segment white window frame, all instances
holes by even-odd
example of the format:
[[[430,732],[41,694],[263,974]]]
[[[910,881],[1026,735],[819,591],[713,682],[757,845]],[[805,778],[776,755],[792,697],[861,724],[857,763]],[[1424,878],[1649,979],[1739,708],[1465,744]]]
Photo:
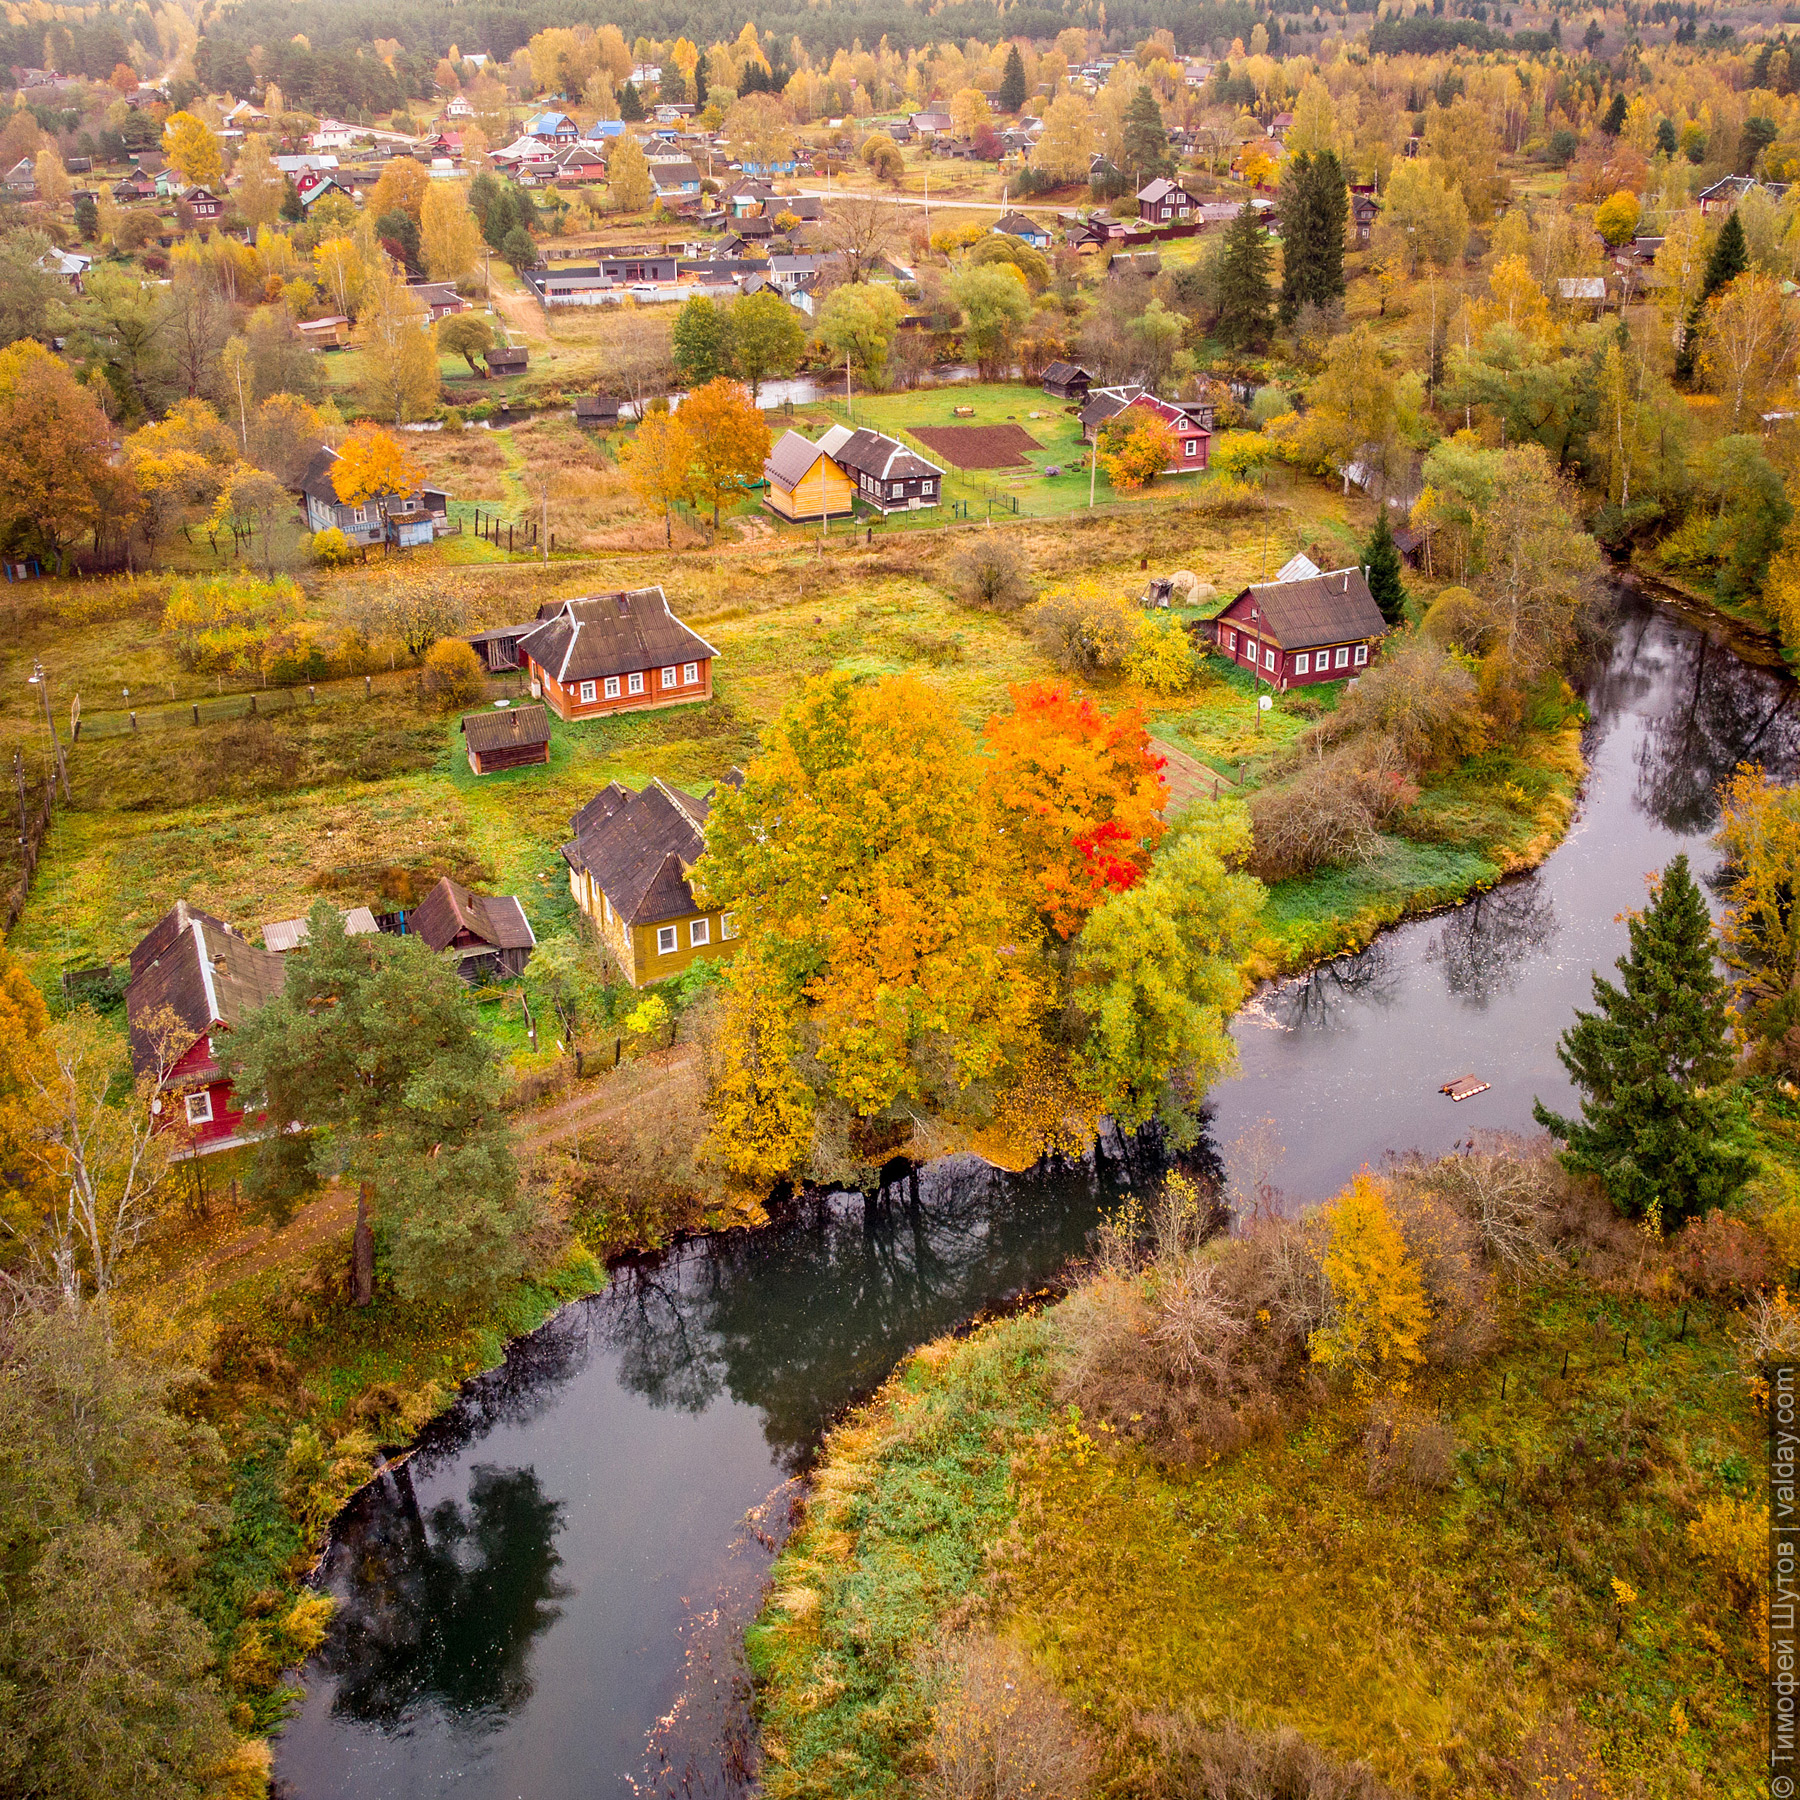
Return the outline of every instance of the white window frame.
[[[1237,634],[1235,630],[1228,628],[1224,634],[1226,649],[1235,653],[1237,646]]]
[[[660,684],[662,688],[667,689],[678,685],[679,669],[674,666],[668,666],[661,670]]]
[[[591,681],[582,681],[579,685],[579,703],[585,704],[594,702],[597,696],[596,683]]]
[[[609,925],[613,922],[613,913],[610,904],[610,899],[603,890],[601,896],[604,922]]]
[[[679,944],[678,926],[670,925],[657,928],[657,954],[662,955],[674,954],[678,950]]]
[[[737,937],[737,924],[734,912],[724,912],[720,918],[720,938],[721,942],[729,941]]]
[[[711,941],[709,920],[703,917],[690,920],[689,933],[689,943],[691,949],[708,945]]]
[[[1276,649],[1272,646],[1264,646],[1264,668],[1268,671],[1274,671],[1277,665]]]
[[[643,672],[632,672],[627,677],[627,692],[631,695],[642,695],[645,690],[645,678]]]
[[[210,1090],[203,1088],[188,1092],[184,1096],[187,1124],[192,1125],[210,1124],[214,1119]]]
[[[1295,662],[1295,674],[1308,674],[1310,660],[1309,653],[1298,653]]]
[[[1189,457],[1193,457],[1199,452],[1199,439],[1191,439],[1184,442],[1184,453]]]
[[[1346,668],[1349,663],[1349,648],[1345,646],[1340,646],[1336,649],[1334,667],[1339,668]]]
[[[684,685],[697,685],[700,679],[698,665],[695,661],[682,665],[682,683]]]
[[[607,699],[615,699],[620,697],[620,680],[618,676],[604,677],[603,697]]]
[[[921,491],[922,495],[929,496],[935,493],[935,484],[933,479],[925,479],[921,485]]]
[[[1355,649],[1354,662],[1356,666],[1366,666],[1368,659],[1368,644],[1358,644]]]

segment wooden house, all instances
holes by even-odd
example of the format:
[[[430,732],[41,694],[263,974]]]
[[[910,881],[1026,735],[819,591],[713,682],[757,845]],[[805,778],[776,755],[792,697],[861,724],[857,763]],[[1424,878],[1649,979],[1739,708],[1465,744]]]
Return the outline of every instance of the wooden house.
[[[344,315],[331,315],[318,319],[299,322],[296,327],[302,341],[318,349],[338,349],[348,347],[351,342],[352,324]]]
[[[776,442],[762,468],[768,485],[763,501],[775,514],[792,521],[848,516],[854,512],[856,489],[844,468],[816,444],[790,429]]]
[[[612,428],[619,423],[624,402],[617,397],[603,393],[577,396],[574,405],[574,417],[577,424],[585,427],[604,430]]]
[[[546,709],[542,704],[518,707],[502,707],[486,712],[464,715],[460,724],[470,768],[477,776],[512,768],[549,764],[550,731]]]
[[[632,985],[642,987],[679,973],[699,958],[728,956],[736,949],[736,921],[730,912],[699,906],[689,880],[705,849],[704,827],[711,801],[694,797],[655,779],[638,794],[614,781],[572,817],[572,839],[562,847],[574,900],[590,918]]]
[[[469,309],[471,303],[458,294],[452,282],[418,282],[408,284],[409,294],[424,305],[434,323],[449,315]]]
[[[221,1037],[282,991],[285,981],[281,957],[251,943],[225,923],[179,900],[131,952],[126,1004],[133,1071],[158,1081],[152,1108],[158,1130],[174,1130],[197,1151],[221,1148],[237,1140],[246,1117],[228,1073]]]
[[[940,504],[944,471],[896,439],[869,429],[835,425],[819,441],[819,447],[851,478],[858,500],[885,513],[933,508]]]
[[[418,936],[431,950],[454,962],[458,974],[468,983],[522,975],[536,942],[519,900],[513,896],[480,895],[445,876],[405,919],[405,933]]]
[[[713,647],[673,616],[661,586],[593,595],[545,604],[536,623],[516,640],[516,654],[529,674],[532,692],[567,721],[711,700]]]
[[[1140,219],[1149,224],[1164,224],[1187,220],[1194,216],[1199,203],[1197,199],[1177,181],[1159,177],[1144,185],[1136,195]]]
[[[1198,473],[1208,468],[1211,430],[1198,415],[1198,409],[1162,399],[1146,388],[1133,385],[1092,389],[1079,416],[1085,442],[1095,442],[1103,426],[1118,414],[1135,409],[1144,411],[1161,420],[1171,431],[1175,444],[1175,460],[1164,472],[1169,474]]]
[[[370,497],[359,503],[346,502],[339,498],[332,474],[339,454],[328,446],[317,451],[301,478],[298,493],[305,511],[308,530],[314,532],[336,527],[352,545],[367,547],[386,542],[399,548],[426,545],[449,530],[449,498],[445,491],[427,487],[410,494],[388,493]]]
[[[204,186],[189,186],[180,193],[179,200],[190,208],[196,221],[214,221],[222,216],[225,206],[224,200]]]
[[[994,232],[1015,237],[1035,249],[1047,250],[1053,241],[1049,230],[1018,211],[1009,211],[996,221],[992,228]]]
[[[1219,652],[1279,689],[1353,677],[1368,665],[1388,627],[1372,597],[1363,569],[1353,566],[1299,579],[1254,585],[1244,588],[1211,624],[1213,642]]]
[[[1084,367],[1060,360],[1051,363],[1044,371],[1042,382],[1043,391],[1054,397],[1066,400],[1070,399],[1086,402],[1094,377]]]
[[[525,373],[528,367],[529,357],[528,350],[523,347],[495,346],[483,354],[490,376],[510,376]]]

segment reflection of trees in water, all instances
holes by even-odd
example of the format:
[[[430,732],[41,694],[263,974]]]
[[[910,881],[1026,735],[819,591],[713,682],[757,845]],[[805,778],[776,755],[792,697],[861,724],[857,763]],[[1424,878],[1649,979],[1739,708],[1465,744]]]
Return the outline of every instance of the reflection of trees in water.
[[[1573,677],[1588,706],[1591,722],[1583,740],[1590,759],[1620,720],[1648,697],[1663,677],[1669,636],[1665,616],[1638,597],[1623,598],[1614,613],[1613,634],[1605,646],[1596,646]]]
[[[535,1470],[477,1465],[471,1472],[467,1503],[446,1499],[421,1515],[408,1468],[404,1465],[359,1498],[334,1535],[327,1582],[338,1603],[321,1657],[337,1680],[333,1712],[392,1730],[421,1703],[433,1703],[465,1730],[492,1731],[529,1699],[531,1642],[560,1615],[553,1602],[568,1591],[555,1578],[561,1559],[554,1546],[563,1508],[543,1495]]]
[[[1285,1030],[1318,1032],[1336,1029],[1353,1009],[1383,1008],[1396,999],[1406,971],[1402,960],[1395,955],[1390,941],[1384,934],[1357,954],[1335,958],[1280,986],[1268,995],[1264,1005],[1269,1016]]]
[[[1758,762],[1786,779],[1800,766],[1800,708],[1795,708],[1795,685],[1780,674],[1749,665],[1698,629],[1666,622],[1663,635],[1668,642],[1668,665],[1661,708],[1647,721],[1638,749],[1638,804],[1669,831],[1698,836],[1714,829],[1720,816],[1716,788],[1741,762]]]
[[[650,1263],[618,1270],[608,1292],[593,1304],[595,1334],[618,1354],[620,1381],[657,1405],[699,1410],[724,1392],[765,1412],[767,1436],[790,1469],[802,1465],[829,1418],[882,1381],[905,1351],[1079,1254],[1098,1215],[1124,1181],[1145,1184],[1161,1169],[1153,1150],[1141,1142],[1115,1147],[1099,1173],[1091,1163],[1007,1175],[962,1158],[932,1165],[915,1182],[897,1181],[872,1198],[843,1193],[806,1200],[790,1221],[765,1232],[695,1242]]]
[[[1543,950],[1558,930],[1553,904],[1536,875],[1503,884],[1473,897],[1446,917],[1439,935],[1427,952],[1428,959],[1443,963],[1448,992],[1478,1007],[1497,994],[1512,991],[1519,983],[1529,955]]]

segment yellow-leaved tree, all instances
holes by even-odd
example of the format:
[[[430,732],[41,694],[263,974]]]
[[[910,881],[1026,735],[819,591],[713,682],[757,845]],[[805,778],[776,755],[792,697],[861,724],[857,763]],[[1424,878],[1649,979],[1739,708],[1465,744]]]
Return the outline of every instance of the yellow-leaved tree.
[[[1421,1273],[1389,1208],[1386,1191],[1379,1180],[1364,1170],[1323,1209],[1329,1235],[1322,1264],[1331,1299],[1331,1317],[1310,1335],[1311,1359],[1325,1366],[1348,1368],[1360,1385],[1380,1383],[1403,1389],[1413,1368],[1422,1362],[1430,1311]]]
[[[433,182],[424,194],[420,217],[422,250],[428,271],[434,281],[455,281],[462,279],[474,268],[481,248],[480,230],[461,183]]]
[[[333,486],[341,501],[352,506],[383,495],[412,493],[425,479],[426,472],[408,448],[389,432],[365,421],[348,434],[339,449],[339,458],[332,470]]]
[[[1718,841],[1726,856],[1729,883],[1719,931],[1721,955],[1733,975],[1740,1030],[1759,1064],[1778,1068],[1791,1077],[1800,1070],[1800,910],[1794,906],[1795,870],[1800,867],[1800,790],[1771,780],[1760,767],[1741,767],[1722,789],[1723,812]]]
[[[396,429],[406,420],[425,417],[436,409],[441,388],[435,328],[419,299],[390,271],[384,268],[370,276],[358,318],[357,342],[363,354],[363,395],[370,408],[391,416]]]
[[[215,186],[223,181],[223,160],[219,140],[202,119],[185,110],[170,115],[165,123],[162,140],[164,154],[186,182],[192,185]]]

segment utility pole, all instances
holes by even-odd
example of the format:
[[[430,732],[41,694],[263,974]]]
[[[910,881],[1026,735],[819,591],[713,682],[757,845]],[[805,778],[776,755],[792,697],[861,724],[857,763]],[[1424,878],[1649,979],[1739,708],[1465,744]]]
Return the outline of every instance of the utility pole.
[[[65,804],[71,800],[64,752],[56,729],[48,691],[48,680],[40,660],[34,656],[34,670],[27,683],[39,686],[47,725],[53,747],[53,763],[55,774],[60,778]]]
[[[1090,498],[1089,502],[1090,510],[1095,506],[1095,488],[1097,469],[1098,430],[1096,430],[1095,439],[1089,449],[1088,455],[1090,464]]]
[[[546,477],[540,487],[541,509],[541,528],[540,533],[542,553],[542,560],[546,565],[549,561],[548,502],[549,483]]]

